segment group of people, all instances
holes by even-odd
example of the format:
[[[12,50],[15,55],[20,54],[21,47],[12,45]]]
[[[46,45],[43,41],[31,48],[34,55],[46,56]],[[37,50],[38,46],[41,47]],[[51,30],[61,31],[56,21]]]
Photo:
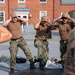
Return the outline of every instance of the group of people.
[[[67,12],[63,13],[62,16],[61,14],[59,18],[55,19],[51,22],[50,21],[48,17],[47,16],[43,16],[41,19],[41,21],[40,21],[34,25],[34,30],[35,28],[36,32],[34,43],[35,47],[38,49],[38,53],[34,60],[33,59],[32,55],[24,38],[23,38],[21,26],[22,24],[28,22],[28,20],[27,19],[18,17],[16,13],[12,13],[10,16],[10,19],[9,19],[3,23],[3,26],[0,30],[0,43],[3,42],[10,40],[10,48],[9,46],[10,54],[10,74],[14,73],[14,69],[16,64],[16,58],[18,50],[18,47],[20,47],[23,51],[25,54],[27,58],[30,62],[30,69],[34,69],[36,68],[34,64],[35,62],[39,62],[39,66],[40,70],[43,70],[45,67],[46,63],[48,59],[48,55],[49,51],[48,44],[49,44],[47,40],[48,36],[48,33],[52,30],[54,30],[59,29],[60,39],[60,50],[61,56],[60,54],[61,59],[61,63],[63,67],[64,68],[65,68],[64,64],[67,56],[67,46],[69,37],[73,29],[74,29],[75,19],[71,18]],[[2,30],[6,30],[5,31],[1,31],[2,28]]]

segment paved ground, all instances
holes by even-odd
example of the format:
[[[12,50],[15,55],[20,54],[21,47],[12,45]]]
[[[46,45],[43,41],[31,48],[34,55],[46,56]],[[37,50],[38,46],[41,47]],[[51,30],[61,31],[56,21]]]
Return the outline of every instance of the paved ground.
[[[10,75],[63,75],[63,69],[49,69],[41,70],[37,69],[33,70],[28,69],[26,70],[22,70],[24,71],[17,72],[13,74]]]

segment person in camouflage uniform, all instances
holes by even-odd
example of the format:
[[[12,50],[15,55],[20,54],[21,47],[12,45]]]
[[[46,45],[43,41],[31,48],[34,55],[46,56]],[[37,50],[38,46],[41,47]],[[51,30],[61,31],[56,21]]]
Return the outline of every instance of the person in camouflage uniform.
[[[47,16],[43,16],[41,19],[41,21],[34,25],[35,31],[36,29],[36,34],[35,38],[37,39],[34,40],[34,44],[37,49],[38,49],[38,53],[35,60],[36,61],[40,62],[39,67],[41,70],[44,69],[46,62],[48,58],[49,49],[48,48],[48,42],[47,40],[48,36],[48,32],[49,33],[51,29],[51,25]]]
[[[22,35],[22,30],[21,26],[22,24],[27,22],[28,20],[24,18],[17,17],[17,14],[16,13],[12,13],[11,16],[11,18],[3,23],[3,26],[6,26],[7,28],[11,33],[13,37],[12,38],[10,42],[10,49],[9,47],[10,53],[10,57],[11,55],[10,62],[10,67],[11,69],[10,74],[13,73],[14,73],[14,69],[16,62],[16,58],[18,51],[18,47],[20,47],[23,51],[25,54],[27,58],[28,60],[29,58],[30,64],[30,69],[34,69],[35,67],[33,61],[32,55],[29,48],[28,47],[28,46],[25,40]]]
[[[69,19],[69,14],[66,12],[65,12],[58,18],[53,20],[54,26],[57,27],[58,27],[60,36],[61,41],[60,39],[60,54],[61,52],[60,56],[61,60],[59,63],[61,63],[63,68],[64,68],[65,59],[66,55],[67,47],[68,39],[71,31],[74,27],[74,22],[73,21]]]

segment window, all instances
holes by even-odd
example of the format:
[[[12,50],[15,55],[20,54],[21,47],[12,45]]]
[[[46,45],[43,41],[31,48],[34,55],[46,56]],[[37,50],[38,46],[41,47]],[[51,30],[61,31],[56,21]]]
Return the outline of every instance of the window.
[[[75,0],[61,0],[61,4],[75,4]]]
[[[70,11],[68,12],[71,17],[75,19],[75,10]]]
[[[5,22],[5,12],[4,11],[0,11],[0,22],[1,24],[4,20]]]
[[[46,16],[47,16],[47,11],[40,11],[40,20],[41,18],[41,17]]]
[[[47,3],[47,0],[40,0],[40,3]]]
[[[25,3],[25,0],[18,0],[18,3]]]
[[[6,1],[4,0],[0,0],[0,3],[4,3]]]

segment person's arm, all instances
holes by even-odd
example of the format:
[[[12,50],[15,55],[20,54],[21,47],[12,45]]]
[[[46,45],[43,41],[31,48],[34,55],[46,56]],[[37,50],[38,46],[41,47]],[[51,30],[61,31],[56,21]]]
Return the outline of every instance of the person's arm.
[[[58,29],[59,27],[59,22],[61,18],[62,17],[59,17],[57,18],[53,20],[52,19],[51,25],[51,29],[54,30]]]
[[[36,29],[39,29],[40,24],[40,20],[38,23],[34,25],[35,30]]]
[[[0,43],[2,43],[8,41],[12,38],[12,34],[5,28],[1,26],[0,27]]]
[[[11,20],[11,16],[10,19],[6,20],[3,24],[3,26],[5,26],[6,27]]]
[[[19,20],[23,22],[24,23],[28,22],[28,19],[17,17],[18,19]]]
[[[75,19],[74,19],[69,16],[68,18],[73,22],[75,23]]]
[[[52,23],[54,23],[62,18],[62,15],[52,21]]]

